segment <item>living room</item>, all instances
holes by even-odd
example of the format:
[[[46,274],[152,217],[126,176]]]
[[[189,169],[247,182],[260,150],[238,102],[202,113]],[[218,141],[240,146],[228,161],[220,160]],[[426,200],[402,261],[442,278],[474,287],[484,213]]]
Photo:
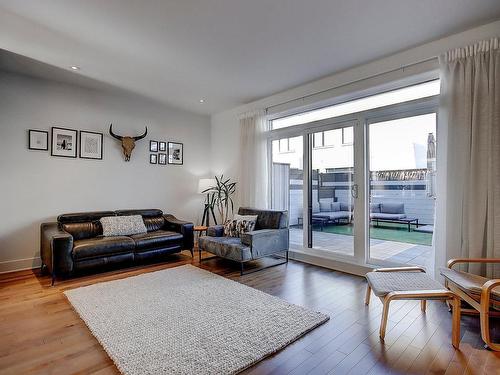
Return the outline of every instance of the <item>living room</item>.
[[[500,150],[500,4],[493,0],[399,2],[199,1],[31,1],[0,0],[0,133],[3,217],[0,228],[0,373],[251,374],[497,373],[500,366],[500,280],[499,177]]]

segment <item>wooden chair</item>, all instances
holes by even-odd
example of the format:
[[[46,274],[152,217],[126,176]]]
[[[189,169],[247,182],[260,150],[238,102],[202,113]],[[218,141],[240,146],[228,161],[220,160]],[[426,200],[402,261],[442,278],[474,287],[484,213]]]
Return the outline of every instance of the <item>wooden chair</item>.
[[[452,344],[455,348],[459,348],[460,334],[460,298],[452,292],[444,287],[438,282],[426,275],[424,268],[415,266],[409,267],[383,268],[375,270],[366,274],[367,283],[367,288],[365,300],[365,305],[369,304],[372,289],[374,293],[383,302],[383,309],[379,335],[382,341],[385,337],[390,302],[394,300],[421,300],[421,310],[425,313],[427,300],[435,300],[452,301],[453,306],[458,307],[453,310],[452,327]]]
[[[454,264],[467,263],[481,263],[485,264],[492,263],[500,263],[500,259],[487,258],[483,259],[473,258],[474,259],[461,258],[448,260],[447,268],[441,268],[440,273],[445,279],[445,286],[470,305],[473,309],[458,307],[461,313],[468,314],[479,314],[480,318],[481,334],[483,340],[488,347],[495,351],[500,351],[500,344],[492,342],[490,336],[489,317],[500,317],[500,288],[494,289],[500,285],[500,279],[490,279],[465,272],[460,271],[453,269]]]

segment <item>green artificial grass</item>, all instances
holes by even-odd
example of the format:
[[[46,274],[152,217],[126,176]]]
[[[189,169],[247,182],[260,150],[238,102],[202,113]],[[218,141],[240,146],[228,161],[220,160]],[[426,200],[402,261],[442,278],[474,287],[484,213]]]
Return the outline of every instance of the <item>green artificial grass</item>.
[[[370,226],[370,238],[391,241],[408,243],[422,245],[426,245],[430,246],[432,243],[432,233],[428,233],[414,232],[415,231],[408,232],[407,225],[403,224],[389,223],[380,223],[378,227]],[[353,224],[346,225],[342,224],[338,225],[331,224],[325,226],[322,232],[353,236]],[[320,231],[320,228],[315,226],[314,231]]]

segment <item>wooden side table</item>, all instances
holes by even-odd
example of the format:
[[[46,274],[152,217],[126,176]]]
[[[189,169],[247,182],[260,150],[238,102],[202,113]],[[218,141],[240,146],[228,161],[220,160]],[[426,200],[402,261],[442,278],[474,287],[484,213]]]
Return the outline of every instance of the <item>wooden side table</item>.
[[[206,226],[194,226],[193,230],[194,230],[195,233],[198,233],[195,240],[195,245],[198,250],[198,240],[200,236],[201,236],[203,232],[207,233],[208,227]]]

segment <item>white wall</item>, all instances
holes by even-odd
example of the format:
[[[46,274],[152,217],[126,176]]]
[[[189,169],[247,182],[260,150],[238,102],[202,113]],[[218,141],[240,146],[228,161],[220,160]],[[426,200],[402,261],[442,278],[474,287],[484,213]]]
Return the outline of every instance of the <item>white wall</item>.
[[[67,212],[132,208],[158,208],[188,220],[197,220],[202,208],[202,197],[196,194],[198,178],[208,176],[210,172],[210,162],[207,158],[210,152],[210,118],[181,111],[144,98],[120,92],[103,92],[7,73],[0,73],[0,272],[39,265],[39,226],[41,222],[54,220],[57,215]],[[32,151],[27,149],[27,129],[50,130],[51,125],[82,130],[90,130],[104,133],[104,156],[103,161],[52,157],[50,151]],[[149,165],[149,139],[184,142],[184,166]],[[137,143],[130,162],[124,162],[119,142],[106,134],[112,121],[115,132],[127,135],[140,134],[148,125],[148,136]]]
[[[477,41],[500,35],[500,20],[437,40],[364,65],[359,66],[282,92],[245,105],[212,115],[211,119],[212,143],[212,164],[214,172],[227,174],[237,178],[239,173],[239,131],[238,116],[247,111],[272,107],[272,112],[286,112],[296,107],[310,108],[320,103],[336,102],[344,100],[353,92],[362,92],[366,95],[376,87],[385,87],[388,82],[402,80],[409,77],[421,75],[430,70],[437,68],[437,60],[429,60],[443,53],[449,49],[460,47]]]

